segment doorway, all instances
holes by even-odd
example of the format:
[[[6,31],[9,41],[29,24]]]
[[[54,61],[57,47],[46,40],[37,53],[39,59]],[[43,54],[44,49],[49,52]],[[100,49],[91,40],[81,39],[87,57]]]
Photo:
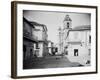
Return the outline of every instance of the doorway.
[[[74,56],[78,56],[78,49],[74,49]]]

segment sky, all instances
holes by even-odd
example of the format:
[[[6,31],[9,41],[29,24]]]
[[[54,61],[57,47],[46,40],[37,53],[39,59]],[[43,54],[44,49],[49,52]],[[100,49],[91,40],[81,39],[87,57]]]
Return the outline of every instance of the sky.
[[[58,12],[44,11],[40,11],[28,10],[24,10],[23,13],[23,15],[27,20],[37,22],[41,24],[45,24],[47,26],[48,32],[47,31],[48,36],[48,40],[50,40],[55,43],[58,43],[58,31],[59,27],[62,27],[63,29],[63,22],[66,15],[70,15],[69,16],[72,20],[72,28],[82,25],[90,25],[91,23],[91,15],[86,13],[77,13],[63,12]]]

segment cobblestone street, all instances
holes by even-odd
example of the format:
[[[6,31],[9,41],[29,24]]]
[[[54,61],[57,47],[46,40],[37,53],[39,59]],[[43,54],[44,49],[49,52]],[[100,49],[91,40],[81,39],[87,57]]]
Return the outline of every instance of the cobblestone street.
[[[70,67],[74,67],[83,66],[81,64],[77,63],[73,62],[75,63],[70,62],[67,58],[68,57],[62,56],[64,57],[60,56],[47,56],[49,57],[38,58],[34,58],[24,63],[24,69],[34,69],[47,68],[57,68]]]

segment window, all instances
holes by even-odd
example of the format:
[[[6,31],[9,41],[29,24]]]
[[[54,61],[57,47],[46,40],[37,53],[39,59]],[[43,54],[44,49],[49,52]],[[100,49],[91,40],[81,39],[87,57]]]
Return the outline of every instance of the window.
[[[88,54],[90,57],[91,53],[91,49],[88,49],[88,53],[89,52]]]
[[[89,43],[91,43],[91,36],[89,36]]]
[[[67,22],[67,28],[69,28],[69,22]]]
[[[37,42],[36,47],[36,49],[39,49],[39,44]]]
[[[78,56],[78,49],[74,49],[74,56]]]

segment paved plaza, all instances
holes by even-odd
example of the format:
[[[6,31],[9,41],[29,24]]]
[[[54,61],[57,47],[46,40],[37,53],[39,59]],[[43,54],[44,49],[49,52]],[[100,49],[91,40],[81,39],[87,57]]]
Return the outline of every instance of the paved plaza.
[[[46,56],[48,57],[38,58],[32,58],[31,60],[25,61],[24,66],[23,68],[26,69],[35,69],[48,68],[58,68],[71,67],[78,67],[83,65],[80,64],[75,62],[71,62],[66,58],[68,57],[62,56]]]

